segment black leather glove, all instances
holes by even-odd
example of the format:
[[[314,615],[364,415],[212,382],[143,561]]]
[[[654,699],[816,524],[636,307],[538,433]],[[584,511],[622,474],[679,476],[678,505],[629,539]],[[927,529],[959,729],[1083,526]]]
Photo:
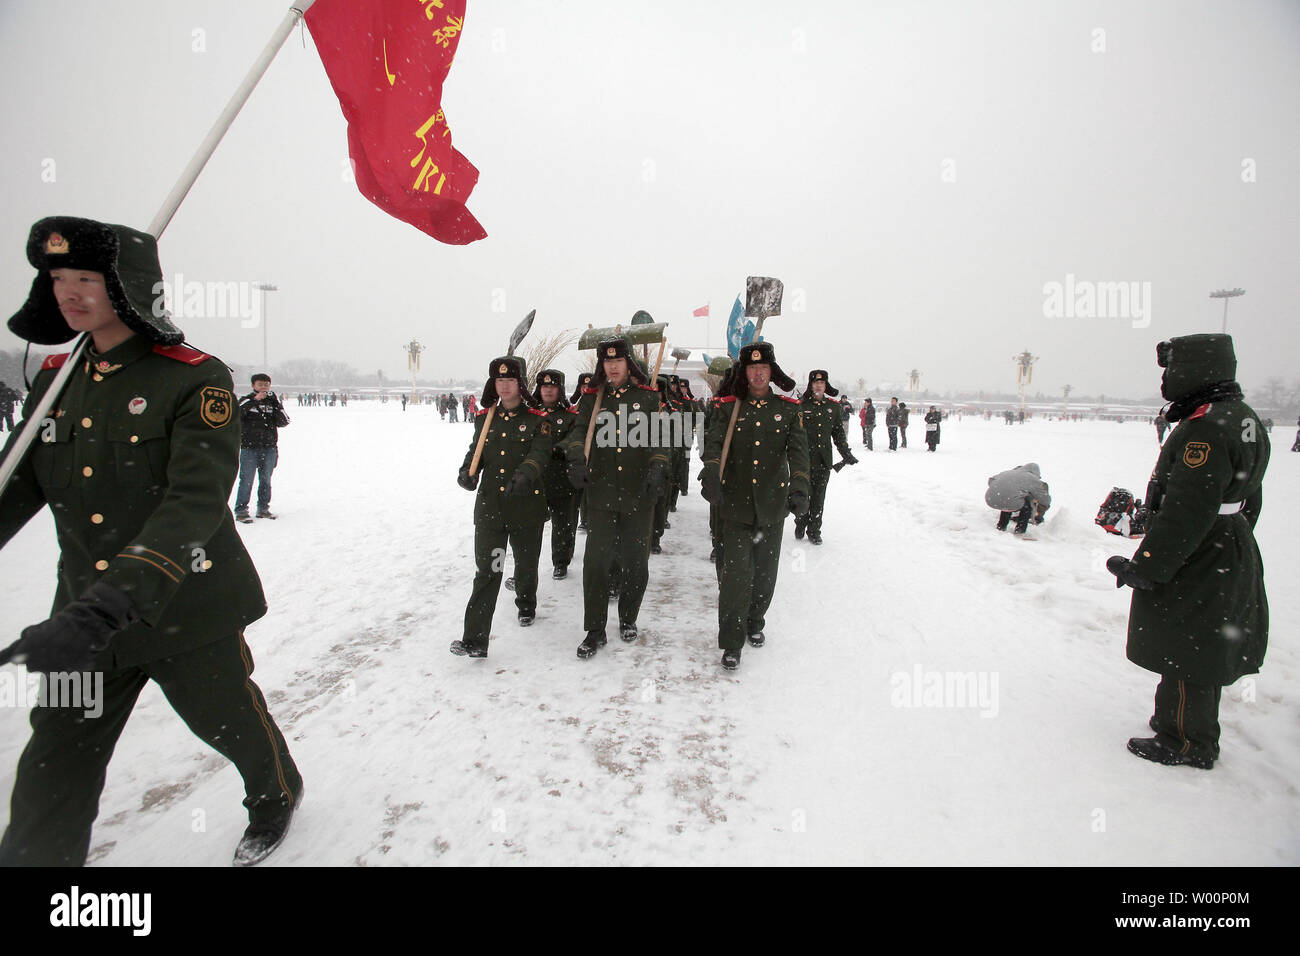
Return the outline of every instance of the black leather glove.
[[[567,469],[567,476],[570,483],[575,489],[583,489],[588,483],[588,470],[586,462],[580,457],[570,460]]]
[[[476,472],[472,477],[469,473],[468,468],[463,468],[458,472],[457,483],[464,489],[470,491],[476,491],[480,473]]]
[[[513,474],[507,487],[507,493],[512,496],[516,496],[521,497],[529,495],[532,490],[533,483],[531,477],[521,470],[517,470]]]
[[[18,641],[0,653],[0,660],[26,665],[29,672],[82,672],[90,669],[95,655],[107,647],[116,633],[137,620],[138,616],[126,594],[116,587],[101,581],[92,585],[81,598],[73,602],[47,620],[24,629]]]
[[[705,471],[701,476],[702,487],[701,491],[702,497],[711,504],[716,505],[720,503],[722,498],[722,488],[719,475],[713,471]]]
[[[791,492],[788,497],[788,506],[791,513],[798,517],[802,517],[807,515],[809,508],[809,497],[805,492],[796,490]]]
[[[852,453],[844,454],[844,461],[850,466],[858,464],[858,460]]]
[[[1107,568],[1117,579],[1116,588],[1122,588],[1125,584],[1135,589],[1150,590],[1157,588],[1157,584],[1142,576],[1133,569],[1131,560],[1122,556],[1117,555],[1109,558],[1106,563]]]
[[[653,461],[650,466],[642,490],[642,496],[646,498],[657,498],[663,494],[667,480],[667,471],[666,464],[662,461]]]

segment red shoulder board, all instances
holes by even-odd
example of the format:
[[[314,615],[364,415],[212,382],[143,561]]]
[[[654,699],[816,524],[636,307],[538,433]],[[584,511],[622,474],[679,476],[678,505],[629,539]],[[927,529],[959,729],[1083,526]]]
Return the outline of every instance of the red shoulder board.
[[[489,406],[485,408],[480,408],[476,413],[476,417],[482,416],[486,414],[489,409],[495,406]]]
[[[637,384],[636,387],[645,390],[653,392],[658,393],[658,389],[655,387],[647,385]]]
[[[1200,406],[1196,411],[1189,415],[1187,420],[1191,420],[1201,418],[1208,412],[1211,407],[1212,403],[1208,403]]]
[[[778,395],[777,397],[783,400],[797,405],[801,404],[799,399],[784,395]]]
[[[598,394],[599,390],[596,388],[588,386],[584,386],[582,389],[582,394]]]
[[[828,395],[824,395],[826,400],[832,403],[839,404],[841,399]]]
[[[723,397],[717,397],[713,399],[714,403],[718,405],[730,403],[737,401],[736,396],[727,396]]]
[[[155,345],[152,350],[158,354],[191,365],[198,365],[210,358],[210,355],[184,345],[169,346]]]
[[[41,370],[51,370],[61,368],[65,363],[71,353],[63,353],[50,355],[46,357],[41,367]]]
[[[526,410],[530,413],[542,417],[547,417],[548,413],[545,411],[530,407]]]

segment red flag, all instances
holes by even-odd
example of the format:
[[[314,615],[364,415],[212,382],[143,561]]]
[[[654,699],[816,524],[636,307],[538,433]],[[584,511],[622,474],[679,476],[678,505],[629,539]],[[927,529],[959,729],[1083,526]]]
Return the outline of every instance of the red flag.
[[[393,216],[448,244],[467,244],[487,234],[465,205],[480,173],[453,145],[441,102],[443,84],[457,48],[467,0],[317,0],[306,13],[306,20],[348,124],[348,145],[358,187],[366,198]]]
[[[693,317],[709,317],[709,305],[706,305],[697,309],[692,312]]]

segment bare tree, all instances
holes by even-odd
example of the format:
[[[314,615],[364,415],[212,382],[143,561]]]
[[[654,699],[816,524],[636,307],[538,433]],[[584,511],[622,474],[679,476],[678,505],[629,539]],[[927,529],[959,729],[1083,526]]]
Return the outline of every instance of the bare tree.
[[[520,349],[518,354],[525,361],[529,379],[535,388],[536,373],[553,366],[556,359],[563,351],[577,341],[579,334],[578,330],[567,329],[539,337]]]

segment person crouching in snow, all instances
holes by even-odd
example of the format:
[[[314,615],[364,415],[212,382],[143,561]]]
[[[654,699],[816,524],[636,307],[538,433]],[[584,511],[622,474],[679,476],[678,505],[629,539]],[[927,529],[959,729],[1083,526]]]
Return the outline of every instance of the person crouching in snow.
[[[1019,535],[1025,534],[1031,520],[1036,524],[1040,524],[1051,503],[1048,485],[1042,480],[1039,466],[1035,463],[1029,463],[991,477],[985,496],[986,504],[1001,512],[996,528],[1000,531],[1005,531],[1014,512],[1016,517],[1016,523],[1012,533]]]

